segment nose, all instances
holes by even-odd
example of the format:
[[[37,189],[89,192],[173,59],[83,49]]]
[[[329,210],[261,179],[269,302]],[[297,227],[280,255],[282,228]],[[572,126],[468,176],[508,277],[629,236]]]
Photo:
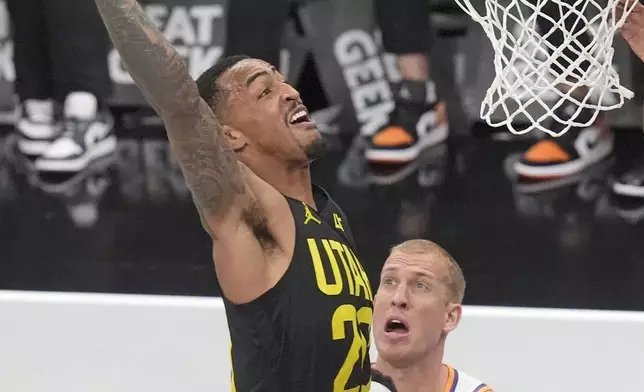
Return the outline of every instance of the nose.
[[[401,285],[402,286],[398,286],[391,299],[392,303],[392,305],[396,307],[397,308],[404,309],[408,309],[409,305],[406,288]]]
[[[294,87],[287,83],[283,83],[282,97],[286,102],[295,101],[299,102],[300,100],[300,95],[299,93]]]

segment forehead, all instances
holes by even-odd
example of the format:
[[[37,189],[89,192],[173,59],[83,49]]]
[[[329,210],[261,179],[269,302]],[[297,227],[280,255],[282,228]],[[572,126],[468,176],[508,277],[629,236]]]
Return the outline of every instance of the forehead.
[[[407,275],[416,275],[421,274],[436,277],[444,276],[446,266],[442,258],[437,255],[429,253],[425,254],[410,254],[406,252],[394,250],[385,262],[382,273],[391,273]]]
[[[219,82],[221,86],[227,89],[244,87],[247,87],[247,83],[255,74],[266,73],[272,74],[275,68],[270,64],[264,61],[257,59],[246,59],[238,62],[224,73],[220,79]]]

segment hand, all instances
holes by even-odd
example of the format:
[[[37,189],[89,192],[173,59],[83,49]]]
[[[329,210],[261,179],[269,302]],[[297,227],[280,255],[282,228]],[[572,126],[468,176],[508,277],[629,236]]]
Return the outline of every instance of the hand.
[[[619,0],[619,1],[616,7],[616,18],[620,18],[624,11],[632,7],[634,2],[637,3],[628,16],[624,24],[620,29],[622,36],[626,40],[633,51],[643,62],[644,60],[644,6],[637,0]]]

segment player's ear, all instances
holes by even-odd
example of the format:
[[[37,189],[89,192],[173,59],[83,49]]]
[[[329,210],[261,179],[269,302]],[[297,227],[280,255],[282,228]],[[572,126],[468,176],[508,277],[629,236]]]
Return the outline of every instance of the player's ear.
[[[234,151],[239,151],[248,144],[248,140],[243,133],[228,125],[223,125],[222,130],[229,142]]]
[[[460,322],[462,314],[462,305],[454,303],[450,303],[447,310],[444,327],[443,329],[446,334],[452,331],[457,327]]]

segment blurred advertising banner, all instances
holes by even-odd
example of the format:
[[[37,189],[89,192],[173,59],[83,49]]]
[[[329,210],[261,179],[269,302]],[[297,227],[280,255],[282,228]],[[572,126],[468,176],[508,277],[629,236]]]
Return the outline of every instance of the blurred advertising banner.
[[[394,106],[390,83],[399,80],[394,57],[383,52],[379,32],[374,20],[372,0],[299,0],[299,16],[305,39],[298,34],[294,22],[290,21],[284,39],[280,68],[292,82],[296,82],[309,53],[313,55],[330,107],[323,114],[325,121],[334,122],[335,131],[370,135],[388,120],[387,116]],[[439,94],[447,100],[451,131],[456,134],[468,133],[470,122],[479,119],[480,103],[494,76],[493,51],[483,31],[466,16],[467,34],[463,37],[443,32],[445,21],[453,15],[453,7],[435,3],[447,0],[432,0],[435,11],[432,16],[438,35],[431,57],[431,68]],[[150,17],[183,56],[193,77],[197,77],[221,57],[225,40],[226,0],[147,0],[140,2]],[[13,47],[8,13],[4,1],[0,0],[0,121],[5,120],[13,108],[13,84],[15,72],[12,60]],[[145,106],[145,101],[125,70],[117,52],[112,49],[107,56],[110,74],[115,86],[112,104],[116,106]],[[632,67],[628,47],[618,38],[616,46],[615,67],[620,72],[624,86],[634,88]],[[631,100],[621,109],[609,114],[609,120],[618,125],[639,126],[641,116],[638,100]],[[511,32],[516,35],[520,31],[510,26]]]
[[[225,34],[225,22],[226,0],[153,0],[142,2],[144,8],[149,17],[163,33],[166,38],[174,44],[176,49],[184,59],[193,78],[197,77],[220,59],[224,52]],[[145,101],[124,67],[118,54],[115,50],[111,50],[108,56],[110,75],[115,84],[115,93],[112,101],[114,105],[123,106],[145,105]],[[287,77],[297,77],[304,65],[306,53],[306,49],[302,39],[296,34],[294,24],[290,22],[287,27],[284,39],[284,48],[282,52],[280,68]]]
[[[196,78],[220,58],[223,52],[224,34],[224,2],[220,0],[155,0],[142,2],[143,7],[151,20],[175,46],[180,55],[184,58],[192,76]],[[111,77],[115,85],[113,100],[114,105],[134,106],[146,103],[124,67],[118,54],[115,50],[111,50],[108,55],[108,63]]]

